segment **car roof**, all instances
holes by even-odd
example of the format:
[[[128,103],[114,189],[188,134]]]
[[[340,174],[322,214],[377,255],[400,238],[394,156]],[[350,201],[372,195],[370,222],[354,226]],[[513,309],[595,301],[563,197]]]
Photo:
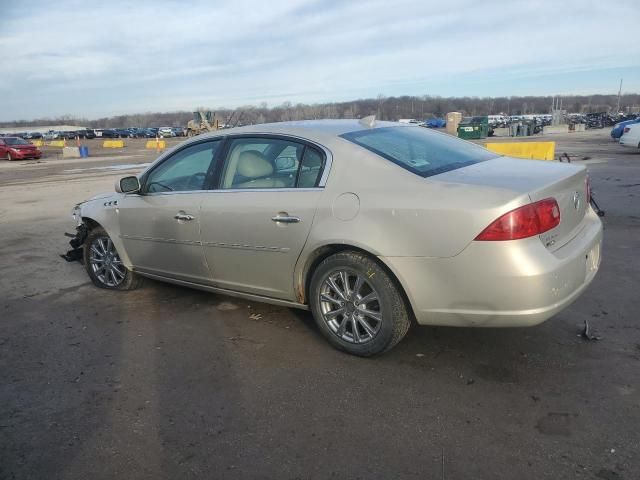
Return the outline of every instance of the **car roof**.
[[[292,121],[252,125],[238,127],[212,132],[205,136],[212,137],[222,135],[228,135],[252,133],[269,134],[285,134],[310,138],[311,139],[318,139],[330,137],[336,137],[344,134],[358,131],[375,129],[387,127],[414,128],[423,128],[410,124],[404,124],[396,122],[380,121],[375,121],[373,126],[369,127],[366,123],[356,119],[336,120],[331,119],[327,120],[314,120]]]

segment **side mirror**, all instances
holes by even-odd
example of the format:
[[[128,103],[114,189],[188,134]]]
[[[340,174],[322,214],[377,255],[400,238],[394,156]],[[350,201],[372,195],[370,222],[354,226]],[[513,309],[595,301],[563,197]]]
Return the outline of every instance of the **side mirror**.
[[[121,193],[134,193],[139,191],[141,187],[139,181],[139,179],[135,176],[128,176],[120,179],[116,182],[115,188],[116,192]]]

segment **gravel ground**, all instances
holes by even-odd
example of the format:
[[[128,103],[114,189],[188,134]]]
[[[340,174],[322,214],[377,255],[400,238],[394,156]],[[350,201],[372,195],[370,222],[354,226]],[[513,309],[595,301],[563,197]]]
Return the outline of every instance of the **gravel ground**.
[[[596,201],[606,210],[603,267],[590,288],[574,305],[544,324],[530,329],[498,329],[414,328],[398,347],[377,359],[359,359],[332,350],[321,337],[308,313],[243,301],[149,281],[141,289],[126,293],[94,289],[80,263],[65,263],[58,255],[68,248],[62,233],[74,228],[68,212],[74,203],[101,191],[111,190],[117,177],[138,170],[156,155],[142,148],[142,141],[131,141],[125,150],[85,160],[62,160],[51,154],[41,162],[0,162],[0,479],[214,478],[219,479],[428,479],[640,479],[640,295],[640,154],[610,142],[607,131],[554,136],[558,150],[589,166]],[[588,342],[578,335],[586,319],[601,340]]]

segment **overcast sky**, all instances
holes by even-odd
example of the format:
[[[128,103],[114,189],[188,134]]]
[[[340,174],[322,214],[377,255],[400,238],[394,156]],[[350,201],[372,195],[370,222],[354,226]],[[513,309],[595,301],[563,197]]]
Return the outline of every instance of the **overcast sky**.
[[[532,1],[392,0],[345,1],[336,0],[240,1],[183,0],[31,1],[0,0],[0,120],[29,119],[67,114],[90,117],[150,111],[192,110],[196,107],[234,107],[248,104],[337,101],[383,95],[501,96],[531,94],[617,93],[619,78],[624,77],[623,91],[640,93],[640,44],[637,40],[640,21],[640,0],[569,1],[549,0]]]

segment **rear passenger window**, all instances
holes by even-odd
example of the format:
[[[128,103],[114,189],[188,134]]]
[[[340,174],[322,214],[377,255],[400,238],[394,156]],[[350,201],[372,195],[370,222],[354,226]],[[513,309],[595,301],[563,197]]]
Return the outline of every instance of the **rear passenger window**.
[[[317,186],[323,169],[324,158],[320,152],[313,148],[301,143],[283,138],[251,137],[240,137],[232,140],[225,160],[220,182],[220,189],[252,189],[311,188]]]
[[[323,156],[316,150],[310,147],[307,147],[303,157],[298,179],[297,186],[300,188],[312,188],[318,186],[323,165]]]

